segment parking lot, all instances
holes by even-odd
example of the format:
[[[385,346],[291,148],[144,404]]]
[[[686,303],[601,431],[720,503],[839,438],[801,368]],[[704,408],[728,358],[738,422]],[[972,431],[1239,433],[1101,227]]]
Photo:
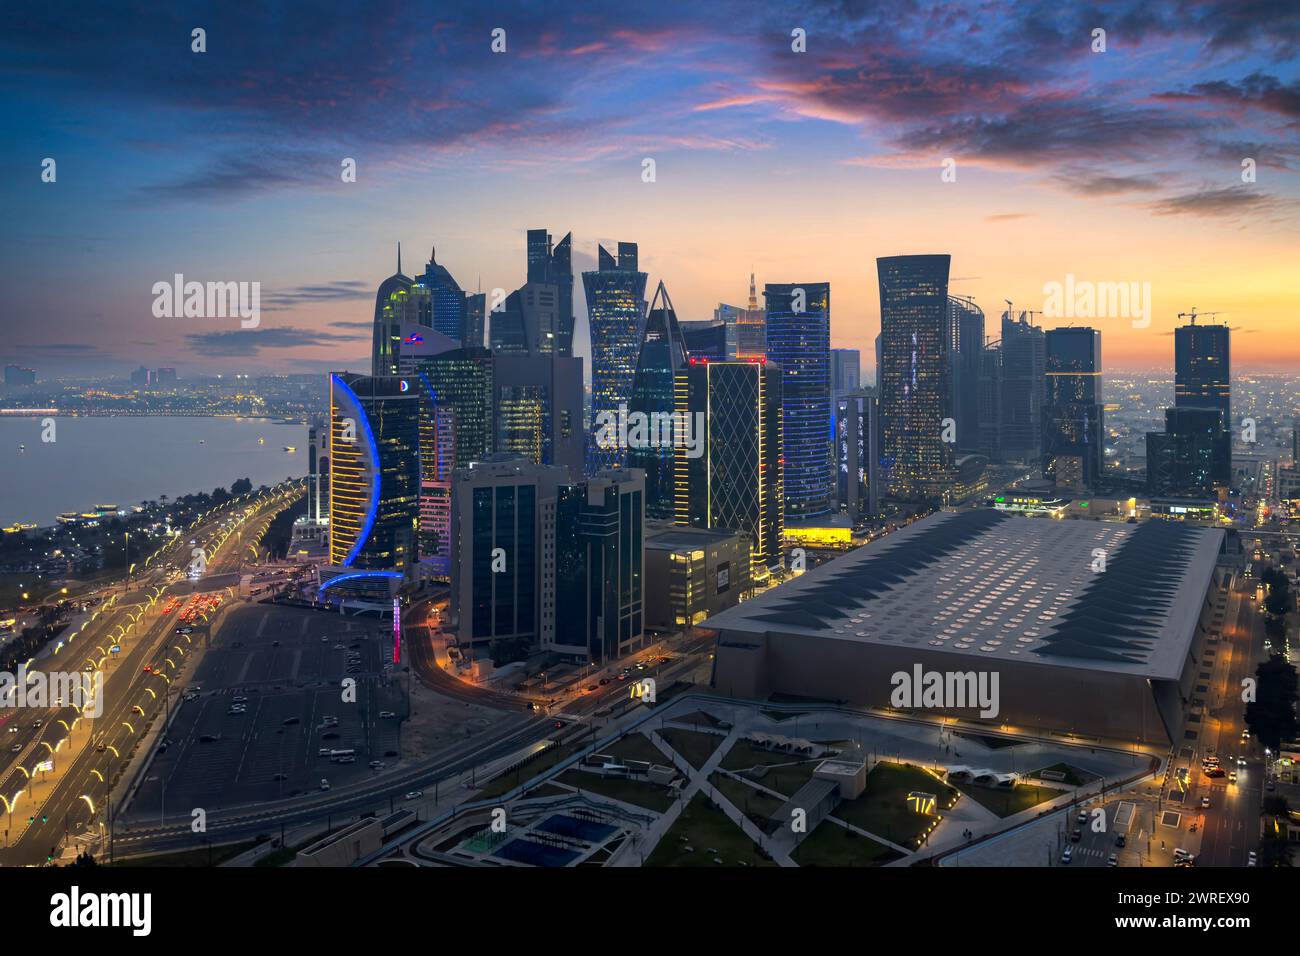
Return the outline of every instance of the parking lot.
[[[324,779],[337,788],[395,767],[400,751],[400,726],[406,712],[404,679],[384,668],[389,625],[373,618],[353,618],[316,611],[252,604],[229,612],[187,687],[173,689],[175,714],[128,812],[133,816],[202,807],[208,810],[320,791]],[[355,751],[353,762],[335,762],[321,751]],[[356,679],[355,701],[344,701],[343,679]],[[371,761],[383,762],[383,769],[371,769]]]

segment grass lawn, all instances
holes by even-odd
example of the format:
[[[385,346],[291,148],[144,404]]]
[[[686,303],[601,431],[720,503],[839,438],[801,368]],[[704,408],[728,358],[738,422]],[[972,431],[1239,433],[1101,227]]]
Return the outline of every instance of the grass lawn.
[[[957,795],[957,791],[922,769],[910,765],[882,762],[875,765],[868,775],[865,792],[855,800],[842,802],[834,812],[834,816],[902,846],[914,849],[918,837],[927,830],[933,818],[916,813],[906,799],[910,790],[936,794],[940,814]]]
[[[803,760],[791,754],[775,752],[756,747],[748,741],[740,740],[734,744],[721,763],[722,768],[738,772],[744,771],[756,766],[765,767],[781,766],[776,769],[770,769],[755,778],[765,786],[788,796],[792,795],[812,777],[813,772],[820,760]]]
[[[670,765],[670,759],[663,753],[643,734],[636,733],[625,736],[608,748],[603,748],[603,751],[624,760],[638,760],[666,766]]]
[[[599,794],[662,813],[672,805],[674,798],[668,788],[640,780],[613,777],[603,778],[598,773],[590,773],[571,768],[558,778],[558,782],[589,792]]]
[[[1001,817],[1007,817],[1037,805],[1043,802],[1063,795],[1062,791],[1026,784],[1019,784],[1012,789],[965,784],[958,788],[964,794]]]
[[[761,829],[769,824],[771,815],[781,807],[784,801],[757,790],[729,775],[716,771],[709,777],[709,782],[725,797]]]
[[[721,859],[724,866],[735,866],[741,862],[751,866],[773,866],[772,861],[760,856],[757,847],[726,815],[712,806],[704,795],[698,792],[673,825],[664,835],[646,861],[645,865],[655,867],[718,867],[713,861],[715,856]],[[686,852],[686,846],[693,847],[693,852]],[[710,848],[717,853],[706,852]]]
[[[691,764],[694,768],[699,769],[704,764],[724,738],[720,735],[675,728],[665,728],[658,732],[660,737]]]
[[[814,831],[799,844],[791,856],[800,866],[817,867],[879,866],[901,858],[901,854],[889,847],[869,838],[859,835],[828,820],[823,820]]]
[[[258,843],[256,840],[211,847],[211,864],[209,860],[209,847],[204,847],[171,853],[148,856],[115,861],[112,865],[116,867],[200,867],[215,866],[255,847]]]
[[[585,740],[573,741],[553,747],[534,760],[515,771],[500,775],[487,783],[476,792],[475,799],[483,799],[501,795],[513,789],[517,786],[541,774],[586,746],[589,741]]]

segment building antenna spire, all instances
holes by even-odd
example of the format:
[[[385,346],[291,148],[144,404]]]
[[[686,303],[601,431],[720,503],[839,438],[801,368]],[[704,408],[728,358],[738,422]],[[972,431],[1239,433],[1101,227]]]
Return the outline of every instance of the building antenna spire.
[[[397,247],[397,274],[402,274],[401,261],[401,245],[399,240]]]

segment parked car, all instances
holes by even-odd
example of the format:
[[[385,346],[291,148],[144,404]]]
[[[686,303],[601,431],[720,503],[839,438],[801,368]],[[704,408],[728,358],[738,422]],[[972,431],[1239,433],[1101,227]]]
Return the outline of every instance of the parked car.
[[[404,799],[408,801],[415,800],[423,797],[423,790],[414,790],[405,794]]]

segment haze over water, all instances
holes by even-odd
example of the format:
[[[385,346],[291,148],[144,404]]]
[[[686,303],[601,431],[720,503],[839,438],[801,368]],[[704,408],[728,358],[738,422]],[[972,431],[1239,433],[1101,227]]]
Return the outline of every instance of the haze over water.
[[[0,417],[0,525],[22,522],[51,525],[60,512],[86,511],[96,504],[116,504],[125,508],[165,494],[169,497],[230,486],[236,479],[248,477],[255,487],[307,474],[307,427],[274,423],[268,420],[200,417],[56,417],[56,442],[42,443],[42,418]],[[296,453],[285,453],[284,446],[295,446]]]

